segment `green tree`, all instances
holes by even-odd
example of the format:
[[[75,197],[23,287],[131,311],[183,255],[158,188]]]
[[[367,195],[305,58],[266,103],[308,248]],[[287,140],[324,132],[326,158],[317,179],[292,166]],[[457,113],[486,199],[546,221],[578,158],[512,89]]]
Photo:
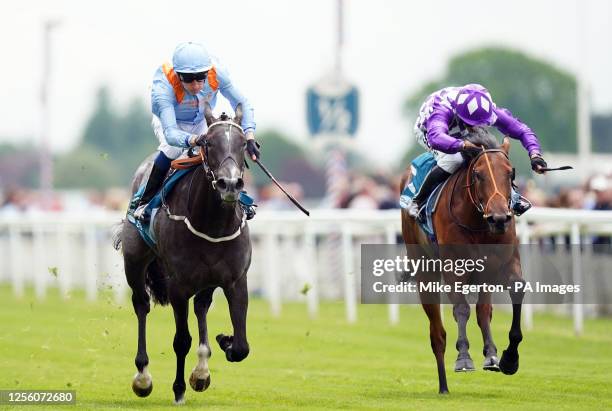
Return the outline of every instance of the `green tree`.
[[[138,99],[132,100],[124,111],[119,113],[113,107],[109,89],[105,86],[100,88],[97,94],[95,108],[85,128],[81,142],[76,148],[67,154],[59,157],[57,161],[55,180],[58,187],[63,188],[85,188],[92,187],[101,188],[113,186],[128,186],[138,165],[150,154],[155,151],[158,144],[150,125],[151,115],[146,109],[142,101]],[[76,171],[79,175],[73,175]]]
[[[261,145],[262,161],[274,176],[281,181],[286,181],[297,182],[301,184],[304,190],[304,194],[309,197],[320,196],[324,191],[325,186],[324,179],[324,172],[315,164],[310,161],[308,157],[309,152],[294,142],[287,136],[275,130],[269,130],[257,133],[257,138]],[[271,183],[269,179],[258,167],[249,161],[250,168],[256,185],[261,186]]]
[[[612,112],[607,114],[596,114],[591,117],[592,139],[592,151],[600,153],[612,153]]]
[[[420,106],[429,94],[443,87],[473,83],[480,83],[489,89],[496,104],[509,109],[513,114],[531,127],[538,136],[545,151],[564,152],[576,152],[576,79],[568,73],[556,68],[550,64],[527,56],[521,52],[500,48],[485,48],[464,53],[452,58],[448,65],[446,74],[440,79],[432,81],[407,98],[404,107],[405,115],[413,122]],[[513,146],[521,145],[514,142]]]

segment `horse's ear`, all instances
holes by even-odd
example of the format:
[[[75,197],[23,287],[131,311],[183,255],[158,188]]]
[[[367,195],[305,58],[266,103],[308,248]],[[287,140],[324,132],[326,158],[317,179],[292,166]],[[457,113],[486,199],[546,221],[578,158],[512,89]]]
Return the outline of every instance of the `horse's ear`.
[[[509,154],[510,144],[510,140],[508,137],[504,137],[503,142],[501,147],[504,152],[508,155]]]
[[[207,102],[205,102],[204,109],[204,116],[206,120],[208,126],[210,126],[213,122],[214,124],[214,118],[210,104]]]
[[[243,116],[242,103],[238,104],[235,110],[235,113],[234,122],[240,125]]]

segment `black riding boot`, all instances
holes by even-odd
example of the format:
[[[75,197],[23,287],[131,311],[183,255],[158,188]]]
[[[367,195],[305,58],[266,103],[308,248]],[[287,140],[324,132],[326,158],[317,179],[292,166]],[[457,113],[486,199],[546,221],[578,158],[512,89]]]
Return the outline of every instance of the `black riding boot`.
[[[425,178],[418,192],[413,199],[418,208],[418,220],[422,222],[425,217],[425,213],[423,209],[429,196],[435,187],[446,180],[451,175],[436,164],[430,171]]]
[[[138,205],[134,213],[134,217],[144,222],[145,222],[151,217],[145,212],[146,206],[160,189],[167,173],[169,167],[165,167],[165,164],[159,164],[160,162],[156,161],[154,163],[143,193],[138,203]]]

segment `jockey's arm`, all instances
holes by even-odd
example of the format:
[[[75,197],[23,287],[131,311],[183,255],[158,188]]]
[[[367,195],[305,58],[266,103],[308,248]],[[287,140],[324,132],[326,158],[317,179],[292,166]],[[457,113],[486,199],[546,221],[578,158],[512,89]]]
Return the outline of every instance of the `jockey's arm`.
[[[492,125],[495,127],[502,133],[520,141],[531,157],[535,155],[540,155],[542,152],[537,136],[529,127],[513,116],[511,112],[507,109],[498,107],[495,111],[497,118],[496,122]]]
[[[437,150],[445,153],[452,154],[459,152],[463,147],[463,141],[453,137],[448,134],[449,129],[449,125],[452,121],[453,117],[452,111],[441,108],[434,108],[434,110],[427,121],[427,138],[430,145],[434,150]]]
[[[190,147],[190,143],[193,139],[193,135],[178,128],[174,106],[175,102],[174,92],[171,90],[165,90],[164,84],[154,84],[152,91],[152,112],[159,117],[167,143],[173,146],[185,148]]]
[[[217,74],[219,82],[219,90],[224,97],[228,99],[234,111],[240,103],[242,106],[243,115],[241,125],[246,135],[247,139],[253,139],[255,131],[256,125],[254,118],[254,110],[251,104],[231,81],[227,72],[222,69],[218,69]]]

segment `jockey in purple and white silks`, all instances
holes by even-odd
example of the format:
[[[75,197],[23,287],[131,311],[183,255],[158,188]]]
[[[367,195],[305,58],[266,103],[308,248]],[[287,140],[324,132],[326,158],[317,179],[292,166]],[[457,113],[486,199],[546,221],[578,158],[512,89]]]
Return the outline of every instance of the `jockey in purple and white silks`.
[[[505,135],[519,140],[530,155],[532,169],[537,172],[546,167],[546,163],[542,157],[540,144],[534,132],[511,114],[509,110],[496,106],[486,88],[478,84],[469,84],[462,87],[448,87],[435,92],[428,97],[421,107],[414,128],[415,136],[419,144],[432,153],[437,164],[426,177],[419,191],[414,198],[419,213],[432,190],[460,167],[464,161],[461,151],[476,147],[463,139],[467,134],[469,126],[493,126]],[[512,207],[516,216],[520,215],[530,208],[531,204],[517,193],[512,192]]]
[[[186,149],[195,146],[198,137],[206,133],[207,125],[204,115],[204,108],[207,101],[214,109],[219,93],[228,99],[233,109],[241,103],[243,114],[241,124],[247,139],[247,151],[252,160],[258,159],[260,154],[255,139],[255,124],[253,107],[232,82],[226,69],[218,64],[201,44],[192,42],[178,44],[173,54],[172,63],[164,63],[155,71],[151,92],[152,111],[153,115],[152,124],[155,134],[159,141],[158,153],[155,159],[144,190],[134,213],[135,218],[147,220],[146,206],[159,190],[169,169],[171,161],[179,157]],[[254,216],[254,208],[245,208],[248,220]]]

